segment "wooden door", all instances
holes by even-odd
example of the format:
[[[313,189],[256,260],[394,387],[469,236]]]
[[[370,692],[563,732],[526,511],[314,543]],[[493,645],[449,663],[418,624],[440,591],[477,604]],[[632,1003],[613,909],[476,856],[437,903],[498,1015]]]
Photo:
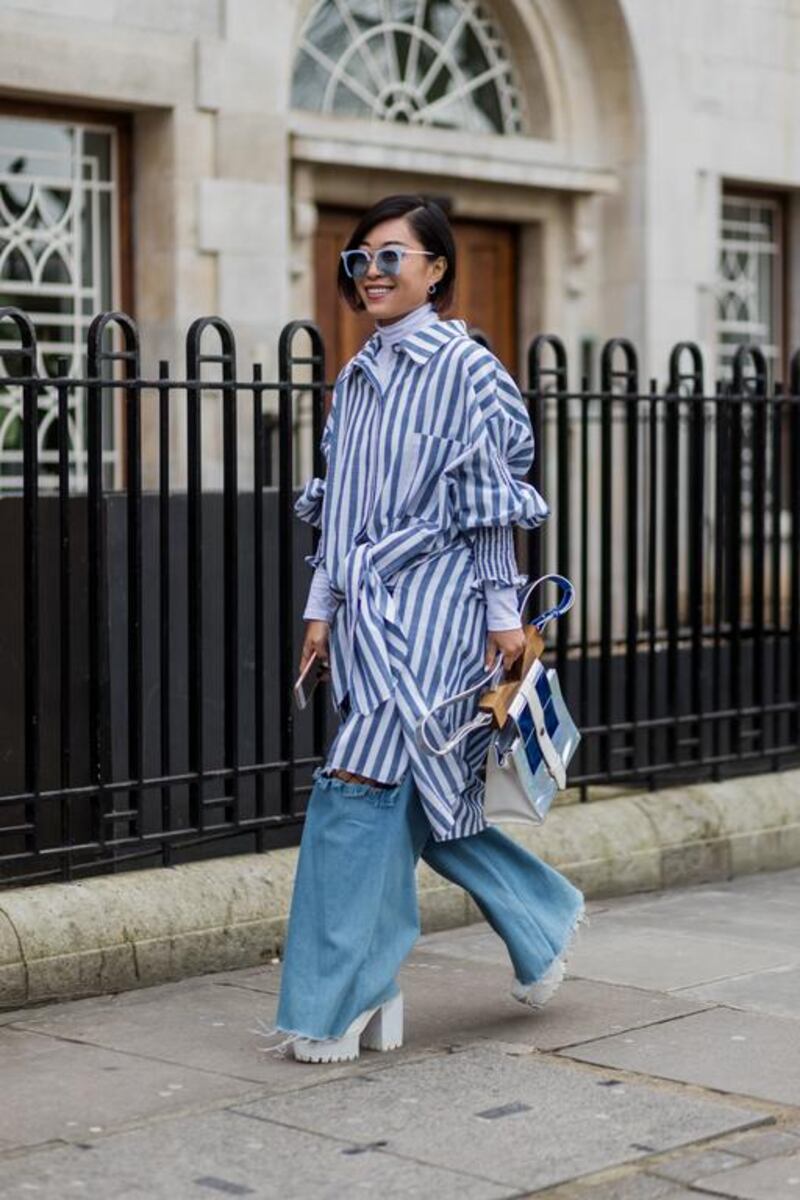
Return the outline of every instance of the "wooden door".
[[[483,333],[494,352],[513,374],[517,370],[516,288],[516,228],[512,225],[454,220],[453,227],[458,257],[458,274],[453,304],[442,316],[448,318],[457,317],[465,319],[471,331]],[[359,216],[358,210],[322,209],[319,214],[315,250],[316,319],[324,336],[327,356],[326,376],[331,381],[346,361],[356,353],[375,328],[374,319],[367,314],[353,312],[338,295],[336,285],[338,258]]]

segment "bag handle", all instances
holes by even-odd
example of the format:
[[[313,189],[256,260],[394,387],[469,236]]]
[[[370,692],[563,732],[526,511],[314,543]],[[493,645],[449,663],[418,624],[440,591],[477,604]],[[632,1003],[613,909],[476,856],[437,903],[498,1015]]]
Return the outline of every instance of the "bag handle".
[[[541,584],[549,581],[557,584],[561,590],[561,596],[556,605],[542,613],[531,622],[540,632],[553,620],[565,614],[573,606],[575,598],[575,587],[566,577],[553,573],[542,576],[526,587],[520,606],[520,617],[524,611],[528,600],[535,589]]]
[[[474,730],[491,724],[493,719],[491,713],[481,712],[463,725],[447,740],[443,747],[437,749],[430,742],[427,729],[428,720],[448,707],[499,681],[502,671],[503,657],[501,652],[488,674],[471,687],[441,702],[428,711],[417,723],[415,730],[417,744],[423,751],[438,757],[444,756]],[[562,594],[557,604],[540,615],[531,622],[540,632],[554,619],[566,613],[574,604],[575,590],[571,582],[564,577],[556,574],[546,574],[527,586],[520,604],[520,623],[526,605],[534,590],[541,584],[549,581],[554,582],[560,587]]]

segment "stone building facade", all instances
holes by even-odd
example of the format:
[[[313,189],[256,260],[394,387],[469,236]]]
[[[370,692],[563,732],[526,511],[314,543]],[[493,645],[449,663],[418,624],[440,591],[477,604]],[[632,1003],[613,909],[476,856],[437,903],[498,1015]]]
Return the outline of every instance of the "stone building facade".
[[[800,343],[800,0],[443,0],[0,0],[0,297],[34,313],[46,363],[79,354],[88,320],[101,307],[122,306],[139,322],[146,368],[166,357],[181,365],[184,329],[199,314],[218,312],[236,329],[242,371],[257,359],[274,376],[278,331],[292,317],[317,318],[342,354],[364,333],[340,312],[330,286],[336,248],[354,213],[389,191],[422,190],[446,198],[461,241],[464,281],[460,309],[499,343],[512,368],[523,370],[526,344],[536,332],[555,331],[566,341],[574,373],[596,371],[597,346],[613,334],[631,338],[639,349],[643,374],[664,381],[668,351],[681,338],[700,343],[710,379],[723,371],[730,343],[753,339],[764,346],[777,378],[785,378],[789,350]],[[13,413],[8,406],[0,428],[6,487],[18,476]],[[81,455],[80,413],[75,414],[76,454]],[[145,436],[154,439],[154,426],[145,413]]]

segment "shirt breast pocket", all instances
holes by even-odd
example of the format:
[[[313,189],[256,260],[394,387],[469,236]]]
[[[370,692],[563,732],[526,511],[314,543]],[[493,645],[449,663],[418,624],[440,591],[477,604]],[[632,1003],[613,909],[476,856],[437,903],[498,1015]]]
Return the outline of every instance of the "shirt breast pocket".
[[[444,518],[448,501],[445,471],[455,467],[458,460],[470,452],[470,445],[458,439],[438,435],[415,432],[409,434],[400,452],[397,473],[390,471],[385,487],[394,487],[392,510],[398,516],[435,517],[437,513]]]

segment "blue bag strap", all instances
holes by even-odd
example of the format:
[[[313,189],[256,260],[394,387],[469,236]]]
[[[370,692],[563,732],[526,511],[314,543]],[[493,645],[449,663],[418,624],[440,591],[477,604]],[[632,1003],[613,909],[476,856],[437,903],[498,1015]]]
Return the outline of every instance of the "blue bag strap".
[[[501,683],[503,658],[501,652],[487,675],[471,687],[454,696],[441,701],[418,720],[415,731],[418,746],[426,752],[436,756],[442,756],[446,754],[474,729],[490,724],[493,718],[487,713],[479,713],[461,727],[440,747],[434,747],[429,738],[427,726],[430,718],[452,705],[477,692],[484,691],[490,685]],[[540,615],[531,622],[541,632],[550,621],[562,615],[572,607],[575,597],[575,588],[569,580],[557,574],[546,574],[526,586],[520,605],[520,621],[529,598],[539,585],[548,581],[554,582],[561,588],[562,594],[557,604]]]
[[[531,595],[539,585],[548,582],[555,582],[560,588],[562,593],[556,605],[546,610],[531,622],[540,632],[553,620],[565,614],[573,606],[575,598],[575,589],[572,583],[565,577],[554,573],[550,573],[540,577],[526,587],[520,605],[520,613],[521,617]]]

